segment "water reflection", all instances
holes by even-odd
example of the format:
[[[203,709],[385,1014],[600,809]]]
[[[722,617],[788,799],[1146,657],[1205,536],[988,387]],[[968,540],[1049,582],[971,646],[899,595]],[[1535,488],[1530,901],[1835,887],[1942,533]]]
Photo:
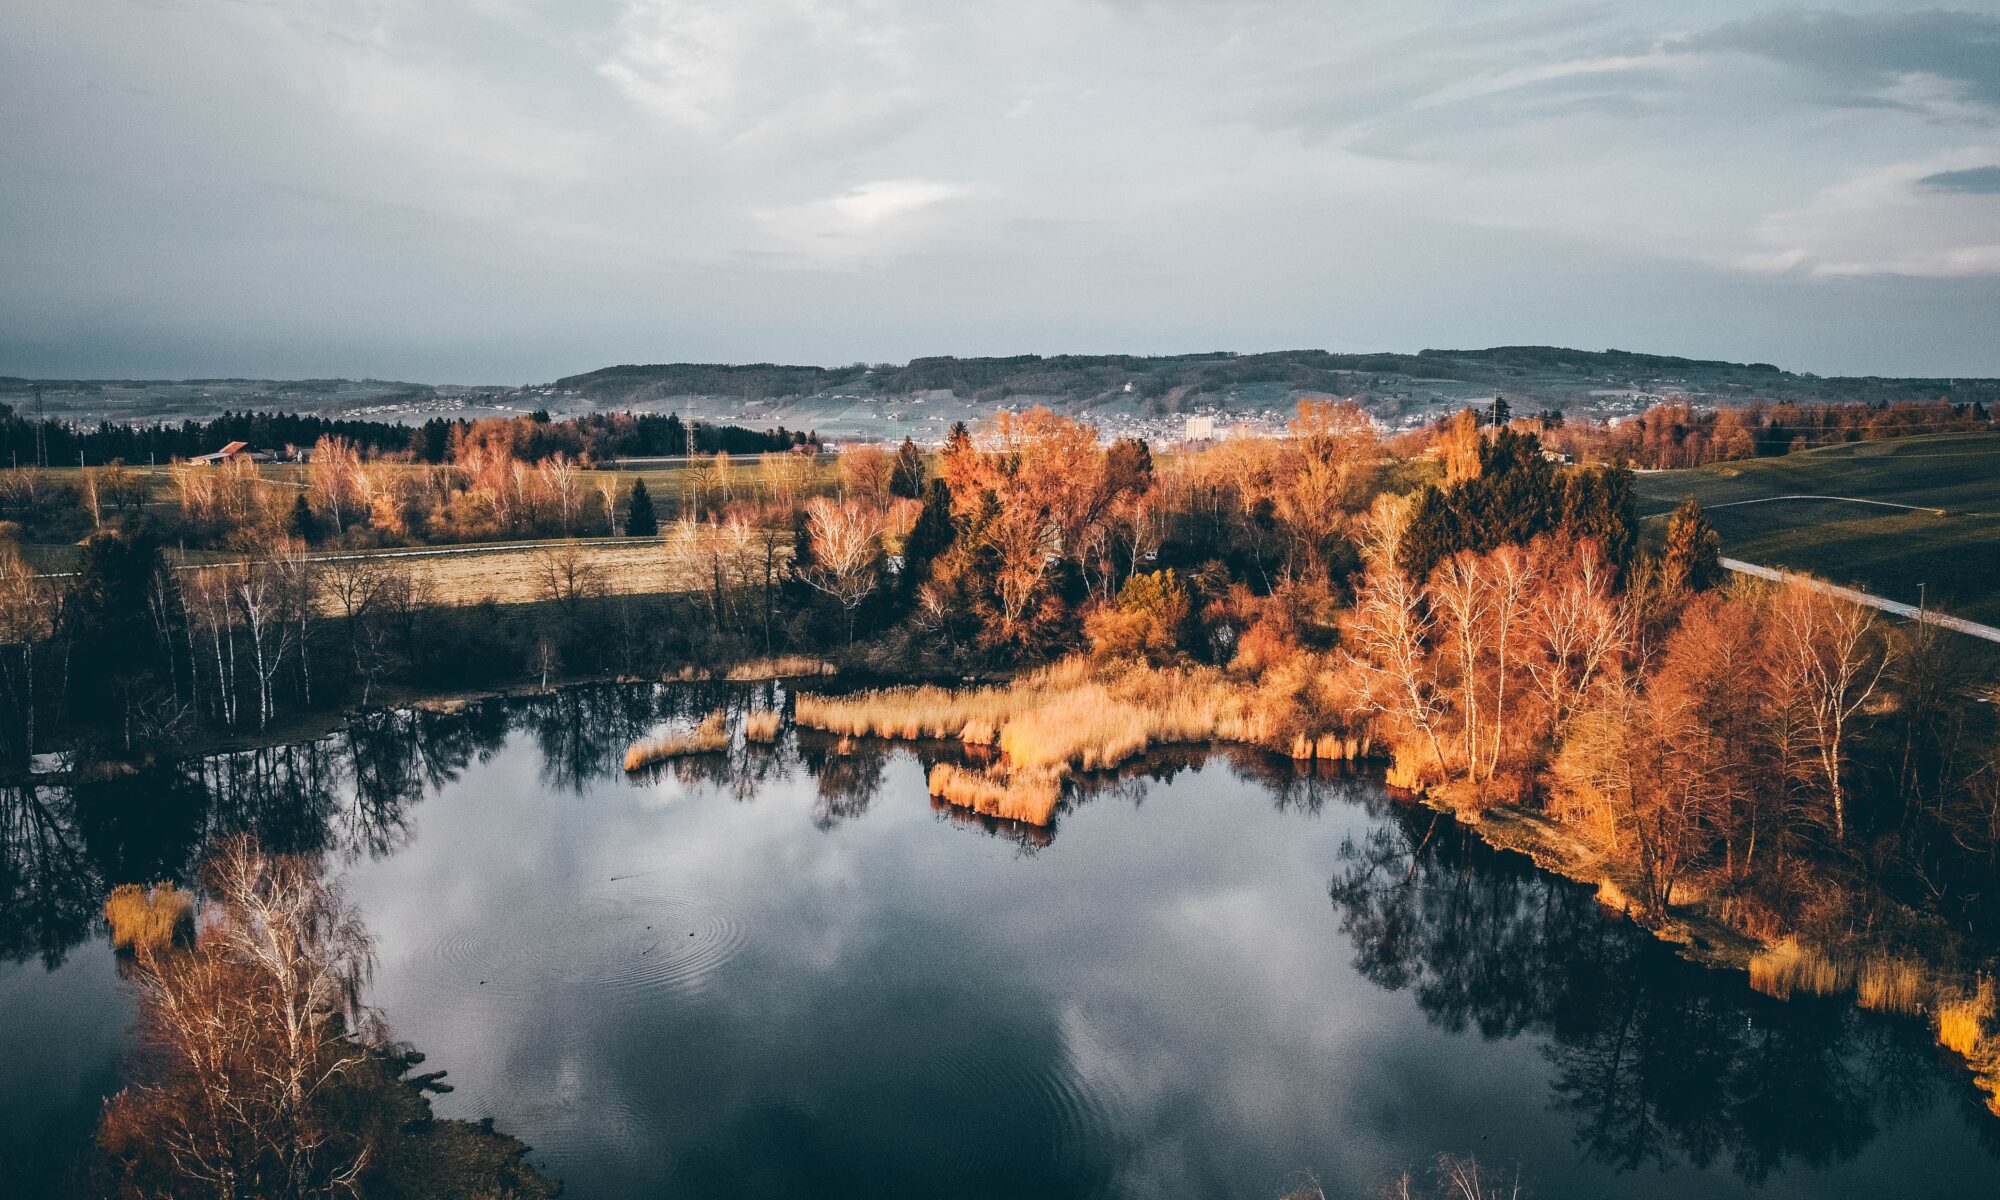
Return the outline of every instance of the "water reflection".
[[[328,855],[375,876],[372,913],[399,954],[395,1019],[465,1081],[460,1115],[496,1115],[588,1177],[674,1182],[714,1195],[744,1190],[747,1170],[800,1189],[899,1178],[910,1195],[968,1179],[960,1194],[1101,1194],[1272,1194],[1284,1173],[1353,1156],[1344,1178],[1365,1194],[1375,1165],[1417,1166],[1461,1136],[1481,1104],[1514,1120],[1506,1151],[1582,1195],[1631,1190],[1662,1168],[1702,1170],[1701,1190],[1815,1190],[1812,1174],[1949,1131],[1952,1176],[1933,1196],[1991,1178],[1997,1132],[1914,1024],[1876,1019],[1840,1003],[1776,1003],[1746,992],[1740,978],[1694,969],[1596,907],[1588,893],[1486,849],[1447,820],[1392,802],[1367,774],[1240,750],[1178,749],[1068,783],[1054,827],[1007,822],[921,799],[923,773],[961,747],[838,740],[806,731],[623,773],[624,747],[667,723],[786,705],[776,686],[599,687],[433,712],[374,712],[325,739],[113,778],[0,788],[0,958],[55,967],[93,932],[104,890],[120,881],[187,880],[215,837],[247,830],[275,849]],[[930,835],[933,822],[979,838]]]
[[[69,789],[8,785],[0,790],[0,955],[13,962],[38,957],[49,970],[60,964],[70,948],[87,936],[102,896],[84,848]]]
[[[1550,1104],[1573,1117],[1575,1143],[1591,1160],[1625,1171],[1725,1163],[1741,1180],[1760,1184],[1795,1161],[1820,1168],[1850,1160],[1874,1138],[1943,1103],[1959,1107],[1984,1134],[1992,1134],[1960,1088],[1938,1070],[1936,1050],[1918,1024],[1871,1017],[1843,1001],[1774,1001],[1748,991],[1738,976],[1695,969],[1598,907],[1588,889],[1543,875],[1518,856],[1497,854],[1442,815],[1375,799],[1372,806],[1383,819],[1341,846],[1342,869],[1329,888],[1360,973],[1387,990],[1410,990],[1428,1019],[1447,1030],[1473,1029],[1489,1040],[1535,1034],[1553,1068]]]

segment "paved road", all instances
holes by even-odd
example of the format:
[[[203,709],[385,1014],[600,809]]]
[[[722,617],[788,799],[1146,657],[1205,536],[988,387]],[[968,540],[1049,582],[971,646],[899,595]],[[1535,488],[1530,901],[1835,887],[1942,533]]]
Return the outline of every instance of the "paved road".
[[[1713,504],[1705,507],[1714,509],[1779,501],[1828,501],[1871,505],[1906,510],[1927,512],[1946,516],[1947,510],[1940,507],[1912,505],[1871,499],[1829,495],[1789,494]]]
[[[1722,557],[1719,563],[1728,570],[1760,578],[1779,581],[1798,579],[1821,592],[1896,615],[2000,644],[2000,628],[1970,621],[1830,583],[1733,558]]]
[[[1820,501],[1862,504],[1903,510],[1929,513],[1940,516],[1952,515],[1947,509],[1933,506],[1921,506],[1877,500],[1833,495],[1789,494],[1702,505],[1705,511],[1709,511],[1732,507],[1786,501]],[[1645,514],[1640,519],[1649,520],[1669,515],[1675,510],[1670,507]],[[1975,513],[1961,513],[1957,515],[1984,515]]]

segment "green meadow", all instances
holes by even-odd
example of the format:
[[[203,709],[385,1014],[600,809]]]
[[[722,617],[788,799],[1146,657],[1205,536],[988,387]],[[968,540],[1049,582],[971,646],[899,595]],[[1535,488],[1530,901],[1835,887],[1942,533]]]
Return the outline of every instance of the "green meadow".
[[[1896,600],[1928,605],[1976,621],[2000,625],[2000,433],[1957,433],[1870,442],[1846,443],[1774,458],[1638,476],[1638,512],[1657,523],[1684,497],[1692,494],[1707,508],[1728,556],[1775,567],[1804,571]]]

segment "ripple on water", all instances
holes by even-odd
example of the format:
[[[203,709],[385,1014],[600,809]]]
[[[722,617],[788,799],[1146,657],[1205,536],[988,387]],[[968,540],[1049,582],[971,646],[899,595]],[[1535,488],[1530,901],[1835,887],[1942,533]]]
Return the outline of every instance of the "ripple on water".
[[[446,984],[502,998],[574,989],[615,998],[694,991],[741,950],[745,939],[741,920],[712,898],[665,893],[616,891],[588,897],[563,909],[532,914],[525,918],[446,928],[413,952],[412,966]]]
[[[1051,1163],[1075,1163],[1104,1156],[1114,1144],[1120,1127],[1114,1090],[1098,1085],[1066,1049],[1056,1044],[1049,1055],[1023,1055],[1003,1044],[967,1045],[933,1058],[929,1069],[939,1096],[964,1106],[955,1115],[972,1120],[975,1126],[997,1131],[1004,1127],[1013,1137],[1005,1139],[1010,1157],[1026,1146],[1040,1146]]]

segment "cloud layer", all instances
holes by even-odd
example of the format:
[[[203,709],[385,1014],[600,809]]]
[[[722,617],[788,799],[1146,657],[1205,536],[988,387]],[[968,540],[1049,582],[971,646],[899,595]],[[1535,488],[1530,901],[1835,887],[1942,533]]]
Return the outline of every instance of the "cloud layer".
[[[1561,342],[1768,360],[1813,370],[2000,374],[2000,181],[2000,15],[1902,6],[1757,12],[1717,0],[1642,6],[1279,0],[1220,5],[1138,0],[1025,0],[1004,6],[949,0],[173,0],[0,0],[0,273],[0,374],[365,374],[528,381],[613,361],[696,358],[846,361],[935,353]]]

